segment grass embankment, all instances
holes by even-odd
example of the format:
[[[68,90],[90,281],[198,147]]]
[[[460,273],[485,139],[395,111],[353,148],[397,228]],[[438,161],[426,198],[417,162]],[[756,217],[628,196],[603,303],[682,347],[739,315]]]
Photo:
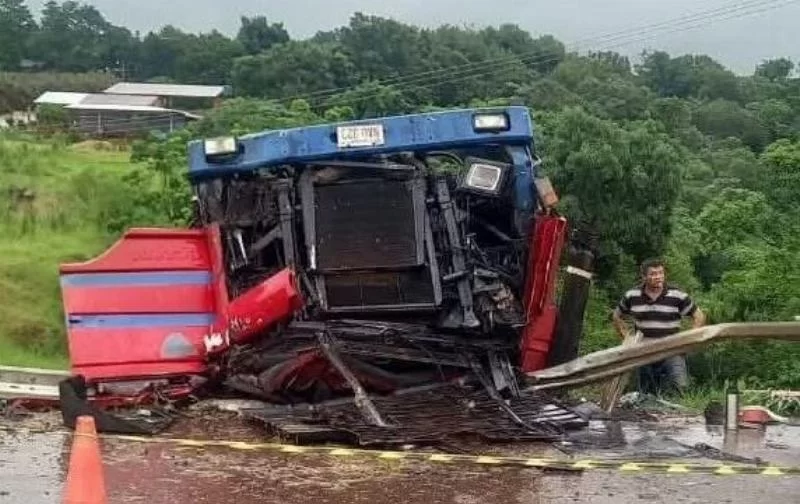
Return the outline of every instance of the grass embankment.
[[[132,168],[127,151],[118,149],[109,144],[67,144],[53,140],[43,141],[21,138],[12,139],[0,137],[0,272],[0,364],[58,368],[65,368],[68,364],[58,277],[58,265],[63,262],[88,260],[103,250],[117,238],[109,232],[104,222],[110,215],[104,202],[112,202],[124,196],[124,174]]]

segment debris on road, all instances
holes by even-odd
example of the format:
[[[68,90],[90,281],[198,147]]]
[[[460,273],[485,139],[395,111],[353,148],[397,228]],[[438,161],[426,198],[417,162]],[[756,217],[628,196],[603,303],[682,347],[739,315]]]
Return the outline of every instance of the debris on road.
[[[453,384],[408,390],[387,396],[376,396],[371,399],[388,423],[387,427],[372,425],[351,401],[336,401],[314,405],[285,407],[274,406],[248,411],[244,415],[260,420],[279,438],[300,444],[332,441],[362,446],[433,445],[446,442],[465,436],[491,442],[531,441],[550,442],[558,440],[567,430],[584,428],[588,422],[566,407],[541,394],[532,394],[507,400],[493,398],[483,389]]]

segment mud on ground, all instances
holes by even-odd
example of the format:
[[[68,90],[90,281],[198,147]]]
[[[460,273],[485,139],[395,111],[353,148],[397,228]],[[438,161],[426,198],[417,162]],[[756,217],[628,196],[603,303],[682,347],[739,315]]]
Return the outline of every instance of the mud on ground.
[[[452,465],[408,461],[367,459],[212,448],[193,448],[164,444],[143,444],[104,438],[102,444],[107,489],[112,503],[306,503],[374,503],[387,502],[472,504],[486,502],[541,503],[728,503],[752,503],[754,499],[778,504],[799,502],[800,476],[739,476],[636,474],[592,470],[579,474],[544,473],[528,468]],[[800,427],[770,427],[764,432],[740,431],[734,440],[706,427],[700,419],[683,417],[661,418],[659,422],[615,423],[592,422],[591,428],[558,449],[546,444],[526,444],[483,446],[485,453],[533,456],[566,456],[560,450],[572,451],[575,458],[627,456],[633,454],[687,454],[685,446],[700,442],[748,457],[759,457],[773,463],[800,465]],[[59,502],[68,462],[70,434],[60,427],[60,415],[46,412],[20,420],[0,420],[0,503],[53,504]],[[175,423],[165,435],[187,438],[265,442],[263,430],[230,413],[193,412]],[[691,462],[710,462],[694,453]],[[469,452],[481,446],[468,443]]]

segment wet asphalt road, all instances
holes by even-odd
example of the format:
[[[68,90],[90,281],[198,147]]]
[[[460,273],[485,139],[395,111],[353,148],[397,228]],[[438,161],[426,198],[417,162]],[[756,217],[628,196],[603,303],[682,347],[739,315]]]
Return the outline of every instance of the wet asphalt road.
[[[530,468],[455,466],[407,461],[387,461],[241,451],[220,448],[200,449],[103,439],[106,484],[111,503],[161,503],[178,504],[201,503],[377,503],[386,502],[471,504],[487,502],[520,503],[693,503],[743,503],[797,504],[800,500],[800,476],[739,476],[631,474],[592,470],[579,474],[544,474]],[[69,435],[52,426],[47,433],[23,433],[13,424],[13,432],[0,430],[0,504],[58,504],[68,459]],[[629,444],[641,443],[654,433],[690,444],[702,442],[747,456],[787,465],[800,465],[800,427],[771,427],[764,433],[741,431],[736,441],[708,432],[704,426],[693,421],[646,428],[641,426],[625,427]],[[182,437],[224,438],[249,441],[260,440],[258,431],[232,422],[187,421],[169,433]],[[505,452],[540,456],[557,454],[541,446],[519,445]],[[583,455],[598,457],[595,451]]]

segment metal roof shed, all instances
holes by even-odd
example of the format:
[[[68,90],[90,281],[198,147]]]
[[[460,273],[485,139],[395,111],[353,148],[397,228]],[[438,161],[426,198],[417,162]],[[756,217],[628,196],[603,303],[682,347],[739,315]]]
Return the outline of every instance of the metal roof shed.
[[[149,105],[107,104],[78,103],[64,107],[73,114],[73,129],[81,134],[99,137],[136,135],[148,131],[154,131],[171,132],[182,128],[190,121],[200,119],[199,116],[183,111]]]
[[[79,103],[88,96],[88,93],[68,92],[59,92],[47,91],[34,100],[35,104],[40,105],[44,104],[49,105],[65,105],[63,106],[73,105]]]
[[[157,96],[121,95],[97,94],[89,94],[77,104],[82,105],[107,105],[130,106],[159,106],[160,100]]]
[[[108,94],[137,95],[144,95],[164,97],[185,98],[218,98],[224,95],[227,91],[227,86],[214,86],[192,85],[149,83],[138,83],[122,82],[114,85],[103,91]]]

